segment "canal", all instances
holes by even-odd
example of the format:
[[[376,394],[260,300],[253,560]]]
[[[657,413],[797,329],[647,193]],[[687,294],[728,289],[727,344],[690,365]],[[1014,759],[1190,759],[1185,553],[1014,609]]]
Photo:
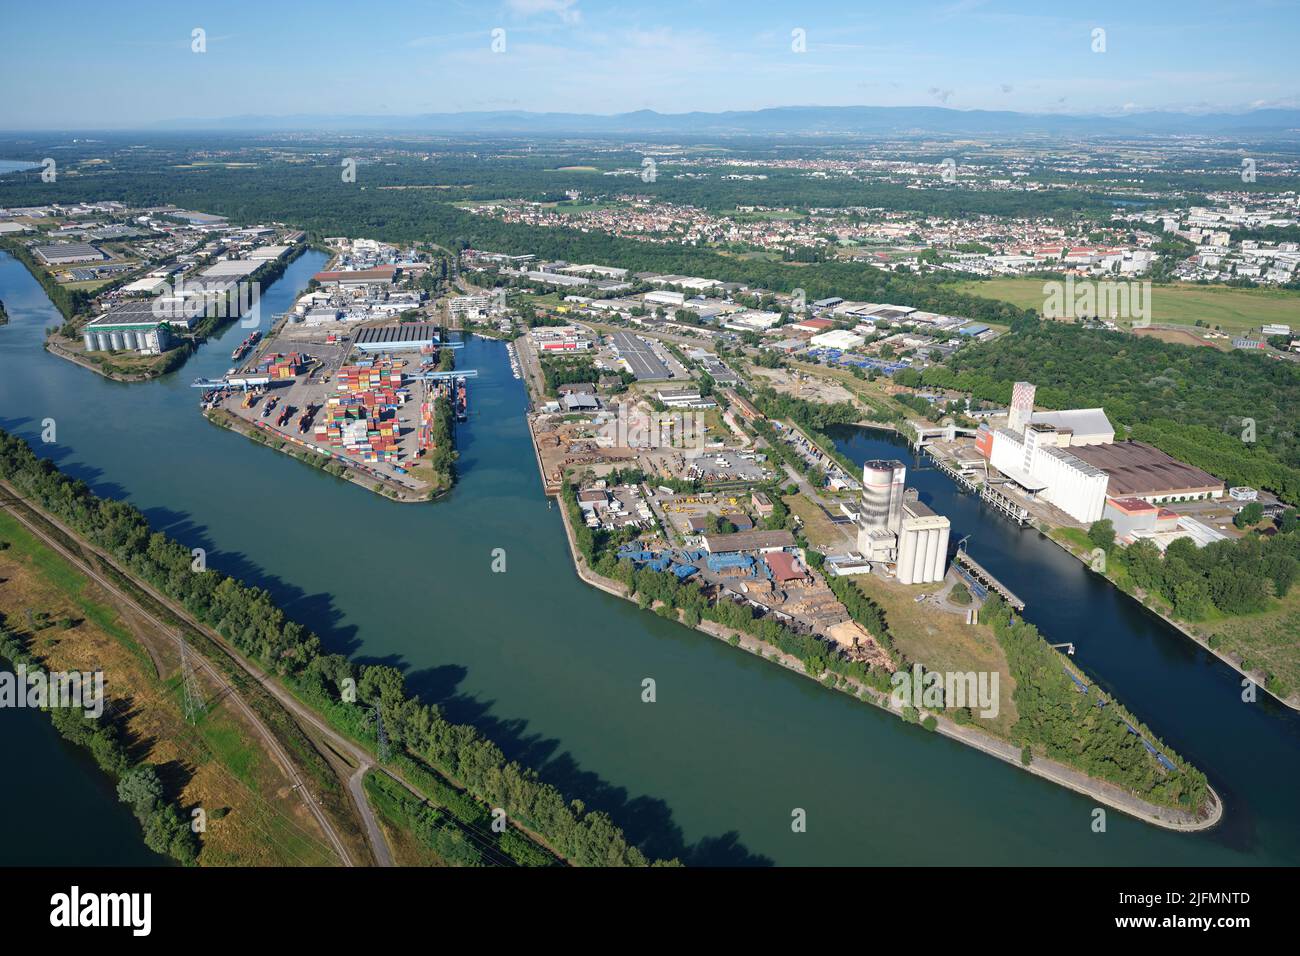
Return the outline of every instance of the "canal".
[[[955,536],[971,533],[970,552],[1031,602],[1027,615],[1056,641],[1076,640],[1080,662],[1168,741],[1204,769],[1228,804],[1226,824],[1200,836],[1169,833],[1112,813],[1106,834],[1091,832],[1091,801],[583,585],[574,575],[558,513],[543,495],[524,420],[526,396],[499,343],[473,338],[456,360],[481,372],[471,384],[469,422],[458,429],[460,483],[446,501],[417,505],[393,503],[203,421],[188,383],[198,375],[221,375],[244,331],[237,323],[198,352],[181,372],[147,384],[112,383],[42,351],[42,330],[61,319],[21,264],[0,255],[0,295],[12,318],[0,331],[0,423],[104,495],[127,498],[186,546],[207,548],[208,564],[270,589],[289,614],[314,628],[330,649],[404,668],[410,685],[454,719],[476,723],[507,751],[589,806],[606,809],[647,852],[699,864],[1279,864],[1300,862],[1300,719],[1270,703],[1240,704],[1236,676],[1115,593],[1054,546],[991,516],[935,472],[915,475],[926,501],[952,518]],[[0,822],[4,842],[59,827],[38,789]],[[324,259],[309,252],[261,297],[266,316],[283,311]],[[841,434],[843,449],[856,459],[902,454],[877,433]],[[56,420],[58,444],[39,444],[44,418]],[[657,703],[641,702],[641,681],[657,682]],[[794,809],[807,811],[807,833],[791,832]],[[29,748],[33,779],[45,771],[38,748]],[[507,555],[504,574],[491,570],[498,547]],[[79,784],[93,791],[93,770]]]

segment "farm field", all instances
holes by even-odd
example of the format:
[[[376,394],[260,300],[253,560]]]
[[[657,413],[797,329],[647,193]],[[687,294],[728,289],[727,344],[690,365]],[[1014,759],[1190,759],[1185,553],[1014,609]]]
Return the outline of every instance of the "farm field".
[[[1246,289],[1188,284],[1152,286],[1151,321],[1156,324],[1196,325],[1197,320],[1212,328],[1216,326],[1230,333],[1246,332],[1267,323],[1282,323],[1300,327],[1300,292],[1269,289]],[[1000,278],[984,281],[968,281],[956,283],[954,288],[965,293],[1008,302],[1021,307],[1041,310],[1044,302],[1043,278]]]

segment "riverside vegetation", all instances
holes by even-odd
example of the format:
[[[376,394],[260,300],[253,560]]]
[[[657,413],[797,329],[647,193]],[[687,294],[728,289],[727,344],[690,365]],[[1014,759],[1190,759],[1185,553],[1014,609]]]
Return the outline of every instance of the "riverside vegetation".
[[[579,801],[571,802],[533,770],[506,759],[500,748],[472,726],[453,724],[442,716],[440,709],[409,695],[400,670],[383,665],[358,665],[342,655],[325,653],[318,637],[276,608],[269,594],[214,570],[195,574],[190,551],[165,534],[153,531],[144,516],[129,503],[97,497],[83,482],[69,478],[20,439],[0,430],[0,476],[38,504],[229,640],[236,649],[271,672],[338,730],[373,747],[378,745],[377,712],[392,744],[388,765],[436,799],[457,819],[490,820],[490,808],[503,808],[510,819],[527,827],[557,854],[575,865],[638,866],[651,864],[605,813],[588,811]],[[500,851],[515,862],[528,865],[540,862],[536,849],[513,837],[499,841]],[[447,786],[436,780],[439,775],[464,788],[468,802],[452,800]],[[430,791],[441,786],[442,798]]]

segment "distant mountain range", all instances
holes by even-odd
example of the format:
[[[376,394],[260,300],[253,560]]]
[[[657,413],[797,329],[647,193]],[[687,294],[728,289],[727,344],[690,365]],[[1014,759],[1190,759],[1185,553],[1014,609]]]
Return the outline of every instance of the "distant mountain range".
[[[406,115],[301,115],[281,116],[247,115],[208,120],[184,119],[156,123],[152,129],[255,131],[287,130],[372,131],[499,134],[798,135],[872,134],[879,135],[936,134],[967,135],[1008,134],[1142,135],[1201,134],[1244,135],[1300,133],[1300,109],[1264,109],[1239,113],[1187,113],[1156,111],[1113,116],[1021,113],[1009,111],[961,110],[940,107],[792,106],[747,111],[664,113],[648,110],[608,115],[517,111],[438,113]]]

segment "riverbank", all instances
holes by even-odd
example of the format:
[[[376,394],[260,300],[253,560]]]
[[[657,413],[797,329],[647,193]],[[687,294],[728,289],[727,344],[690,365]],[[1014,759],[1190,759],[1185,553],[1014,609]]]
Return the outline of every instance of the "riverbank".
[[[1108,573],[1100,573],[1110,585],[1142,607],[1146,611],[1156,616],[1255,685],[1281,704],[1300,713],[1300,690],[1285,698],[1281,697],[1266,688],[1266,675],[1243,669],[1241,656],[1211,647],[1208,640],[1165,612],[1146,603],[1141,593],[1136,593],[1122,586]],[[1085,554],[1075,550],[1068,542],[1052,534],[1053,529],[1033,520],[1030,525],[1047,539],[1091,569],[1090,552]]]
[[[246,688],[256,698],[264,691],[293,716],[289,727],[322,746],[321,754],[345,761],[350,792],[362,795],[364,770],[381,763],[393,777],[438,781],[438,788],[421,792],[406,784],[420,801],[433,800],[494,849],[522,866],[540,859],[529,832],[544,834],[547,864],[558,854],[576,865],[645,865],[651,863],[604,814],[586,811],[524,765],[507,759],[500,749],[471,725],[449,723],[437,709],[405,689],[403,672],[388,665],[356,663],[341,654],[323,653],[318,636],[287,617],[265,591],[210,568],[213,585],[194,572],[192,552],[165,534],[156,532],[140,512],[119,500],[98,497],[56,469],[48,469],[26,443],[0,430],[0,474],[12,484],[6,505],[37,509],[72,549],[107,563],[109,572],[144,596],[136,607],[175,638],[180,630],[195,650],[194,667],[212,669],[199,654],[221,661],[223,672],[237,668],[253,679]],[[101,546],[77,535],[94,534],[108,512],[119,525],[137,529],[127,540]],[[376,713],[402,744],[396,752],[385,752],[384,730],[376,730]],[[507,828],[495,826],[494,807],[509,813]],[[359,839],[358,827],[342,834]]]
[[[355,829],[325,761],[313,750],[307,760],[299,739],[284,732],[288,715],[258,714],[249,706],[250,689],[241,687],[195,656],[190,682],[204,701],[198,714],[188,719],[177,686],[183,679],[180,645],[175,634],[119,588],[104,565],[97,569],[58,540],[57,526],[36,510],[15,500],[0,507],[0,535],[9,545],[0,555],[5,582],[0,607],[8,615],[9,631],[27,654],[46,671],[85,671],[91,666],[110,675],[111,698],[106,695],[102,718],[79,729],[73,721],[71,740],[83,743],[84,731],[132,741],[130,752],[134,767],[172,768],[164,775],[173,804],[188,819],[190,808],[202,809],[207,825],[199,843],[189,849],[182,861],[206,865],[332,865],[349,860],[338,830]],[[121,762],[104,763],[94,742],[89,744],[102,770],[115,780],[135,772]],[[40,611],[24,626],[20,607],[33,604]],[[145,839],[154,850],[174,854],[171,846],[156,846],[146,826]],[[51,711],[56,726],[69,724]],[[309,797],[303,783],[309,781],[315,794]]]
[[[133,383],[149,381],[159,377],[172,369],[134,373],[124,373],[114,370],[107,369],[102,365],[85,358],[83,353],[79,353],[70,347],[73,341],[55,332],[47,336],[44,345],[46,351],[53,355],[110,380],[125,383]],[[193,354],[193,349],[188,349],[178,364],[182,364]],[[179,350],[187,346],[178,346]]]
[[[71,574],[79,573],[110,596],[122,611],[131,610],[130,628],[148,625],[154,638],[133,651],[159,682],[162,678],[161,658],[170,660],[163,705],[178,710],[179,634],[184,632],[196,678],[210,684],[204,692],[211,704],[200,716],[193,744],[175,757],[191,767],[205,755],[227,760],[235,756],[231,731],[210,726],[218,702],[231,701],[236,712],[227,719],[244,721],[244,727],[232,737],[260,739],[288,782],[272,790],[276,801],[300,801],[321,825],[315,849],[325,855],[313,865],[327,864],[333,856],[346,867],[372,861],[380,866],[394,866],[391,850],[367,799],[366,778],[381,773],[403,788],[425,812],[435,814],[439,833],[460,832],[460,843],[479,865],[534,866],[568,862],[543,835],[515,818],[504,832],[493,827],[487,808],[456,776],[397,754],[380,761],[363,741],[305,696],[300,685],[272,677],[173,600],[112,561],[111,557],[0,479],[0,490],[11,498],[0,502],[0,531],[10,519],[69,564]],[[248,757],[238,760],[236,774],[243,785],[243,801],[199,801],[200,807],[224,806],[223,821],[252,794],[248,784],[257,778],[258,761]],[[222,865],[292,865],[305,863],[302,845],[287,858],[231,859],[217,851]],[[115,686],[132,688],[130,720],[147,718],[150,701],[115,667]],[[296,828],[281,834],[277,849],[302,843],[304,818]],[[161,734],[158,720],[146,720],[147,729],[139,737]],[[165,754],[178,741],[174,732],[161,741]],[[170,730],[185,732],[190,725],[176,720]],[[348,799],[358,819],[349,818]],[[117,633],[116,641],[126,644],[124,633]],[[102,641],[96,654],[103,661]]]
[[[926,716],[935,718],[935,731],[1037,776],[1067,788],[1152,825],[1185,833],[1210,829],[1219,823],[1223,814],[1223,803],[1211,786],[1208,805],[1203,816],[1153,804],[1113,784],[1090,777],[1066,765],[1044,757],[1036,757],[1026,766],[1021,760],[1021,751],[1009,742],[968,726],[959,725],[942,715],[928,712]],[[694,629],[784,667],[794,673],[826,686],[820,676],[809,673],[797,658],[782,653],[756,638],[709,621],[701,621]],[[560,512],[575,572],[584,583],[629,602],[637,603],[621,583],[601,576],[589,567],[579,548],[563,497],[557,493],[553,497]],[[845,677],[843,687],[833,688],[888,712],[908,723],[902,707],[889,694],[881,694],[859,682]],[[687,626],[674,611],[677,622]]]

